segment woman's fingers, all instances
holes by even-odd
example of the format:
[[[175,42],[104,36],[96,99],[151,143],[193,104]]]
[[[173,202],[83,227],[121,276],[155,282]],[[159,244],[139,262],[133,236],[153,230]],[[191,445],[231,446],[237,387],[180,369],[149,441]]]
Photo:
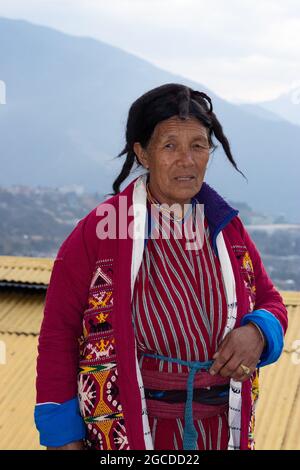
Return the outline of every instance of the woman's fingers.
[[[223,342],[223,345],[215,355],[215,360],[211,367],[209,371],[211,375],[221,374],[220,373],[221,371],[231,359],[232,355],[233,357],[233,352],[230,347],[226,347]]]
[[[249,373],[246,373],[241,366],[241,364],[246,365],[246,360],[241,360],[241,357],[237,354],[233,354],[230,359],[226,360],[226,353],[218,354],[216,359],[214,363],[211,367],[210,372],[213,375],[218,374],[223,377],[228,377],[234,379],[234,380],[243,382],[249,378],[255,369],[255,366],[250,367],[247,363],[247,367],[249,367],[250,371]]]
[[[262,351],[261,339],[258,337],[258,333],[255,327],[246,325],[233,330],[223,340],[218,350],[213,357],[215,360],[209,371],[213,375],[219,374],[224,377],[229,377],[239,381],[243,381],[247,380],[255,369]],[[241,367],[241,364],[246,366],[246,369]],[[247,368],[251,369],[248,374]]]
[[[237,355],[233,355],[231,359],[224,366],[220,371],[220,375],[224,377],[228,377],[233,378],[236,380],[242,379],[245,374],[241,367],[240,368],[241,360]]]
[[[255,366],[253,366],[251,367],[247,365],[246,367],[250,369],[249,372],[244,370],[241,366],[242,365],[246,365],[245,362],[247,361],[243,361],[243,363],[242,361],[233,373],[232,372],[231,378],[237,381],[239,381],[244,382],[244,381],[249,379],[254,371],[255,370]]]

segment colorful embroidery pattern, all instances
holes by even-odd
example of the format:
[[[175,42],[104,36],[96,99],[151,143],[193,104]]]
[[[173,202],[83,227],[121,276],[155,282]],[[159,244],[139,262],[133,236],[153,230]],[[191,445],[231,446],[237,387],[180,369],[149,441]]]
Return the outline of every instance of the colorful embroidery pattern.
[[[128,450],[129,448],[124,421],[123,419],[115,420],[116,421],[107,420],[102,423],[89,423],[87,426],[89,437],[86,447],[86,449],[99,450]]]
[[[86,361],[88,365],[95,361],[107,360],[111,361],[116,358],[115,353],[115,346],[114,348],[115,340],[111,335],[107,336],[100,333],[93,337],[89,336],[82,346],[82,353],[81,365],[84,365]]]
[[[102,308],[111,308],[113,305],[113,294],[112,290],[99,290],[96,288],[95,292],[91,291],[90,293],[89,300],[88,298],[89,305],[89,309]]]
[[[256,369],[251,378],[252,385],[251,398],[251,416],[249,428],[248,445],[248,449],[251,450],[255,450],[255,440],[254,436],[255,424],[255,415],[257,403],[259,396],[259,369]]]
[[[103,332],[110,332],[112,329],[112,327],[108,320],[111,315],[110,311],[106,312],[101,312],[88,314],[85,314],[83,321],[83,331],[84,337],[94,334]]]
[[[255,278],[252,260],[246,246],[244,245],[233,245],[232,248],[235,253],[237,259],[240,267],[241,274],[246,290],[248,294],[249,304],[249,312],[245,313],[251,313],[255,307],[256,291]],[[255,446],[254,432],[255,428],[255,412],[257,403],[259,396],[259,369],[256,369],[252,375],[251,379],[251,415],[249,427],[248,440],[248,450],[254,450]]]
[[[235,253],[240,269],[241,274],[244,284],[246,290],[248,294],[249,304],[249,312],[253,311],[255,303],[256,297],[256,293],[255,278],[254,273],[253,264],[246,246],[244,245],[233,245],[232,248]]]
[[[104,264],[103,262],[103,265],[97,267],[92,279],[91,284],[91,288],[107,285],[112,285],[112,267],[108,264]]]
[[[102,450],[128,450],[129,448],[124,418],[119,394],[118,375],[116,364],[115,341],[112,318],[113,312],[113,259],[99,260],[96,264],[89,291],[88,306],[83,315],[83,335],[80,341],[80,360],[78,378],[78,395],[81,414],[87,426],[87,435],[85,441],[85,449]]]

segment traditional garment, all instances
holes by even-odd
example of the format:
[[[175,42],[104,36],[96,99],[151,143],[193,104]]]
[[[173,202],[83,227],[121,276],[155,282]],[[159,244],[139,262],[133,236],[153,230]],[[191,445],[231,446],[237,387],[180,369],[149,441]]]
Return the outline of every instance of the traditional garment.
[[[205,217],[203,223],[203,245],[197,250],[187,249],[187,239],[182,228],[187,221],[187,215],[183,222],[175,222],[167,215],[158,212],[152,232],[157,231],[159,236],[155,238],[149,238],[145,248],[142,262],[135,283],[133,302],[133,312],[137,343],[139,363],[141,368],[144,387],[153,385],[153,379],[168,374],[174,374],[167,381],[168,388],[185,389],[189,370],[188,366],[143,356],[141,352],[152,353],[181,359],[185,361],[208,361],[216,351],[224,333],[227,316],[227,301],[220,263],[211,246],[208,223]],[[154,449],[182,449],[184,421],[183,412],[183,404],[177,405],[147,400],[147,408]],[[193,403],[194,414],[206,418],[195,420],[194,425],[198,432],[197,449],[227,449],[229,433],[228,424],[228,403],[220,409],[208,405],[203,411],[203,406]],[[195,388],[201,384],[229,383],[229,379],[215,380],[206,372],[202,372],[195,377]],[[195,210],[188,217],[196,219]],[[170,227],[170,238],[166,231]],[[148,201],[148,211],[152,210]],[[149,371],[159,372],[154,374]]]
[[[141,371],[139,364],[132,312],[132,302],[135,283],[143,258],[146,227],[146,197],[145,174],[131,182],[122,192],[103,202],[81,220],[60,247],[52,272],[45,303],[44,315],[39,340],[37,366],[37,401],[35,409],[35,421],[40,433],[41,445],[58,446],[83,438],[89,449],[154,449]],[[198,204],[203,204],[212,248],[220,263],[227,301],[225,335],[233,329],[253,320],[262,329],[267,345],[260,359],[260,367],[276,361],[283,350],[283,336],[287,327],[287,312],[280,295],[273,285],[264,268],[257,250],[234,209],[204,182],[195,198]],[[253,449],[254,413],[258,395],[258,368],[248,380],[242,383],[230,380],[228,420],[229,434],[228,449]],[[223,326],[214,324],[215,339],[220,337]],[[108,237],[103,237],[110,219],[113,223]],[[219,295],[214,285],[214,303]],[[197,354],[191,342],[191,352]],[[212,432],[211,440],[217,441]],[[200,333],[205,336],[205,328]]]

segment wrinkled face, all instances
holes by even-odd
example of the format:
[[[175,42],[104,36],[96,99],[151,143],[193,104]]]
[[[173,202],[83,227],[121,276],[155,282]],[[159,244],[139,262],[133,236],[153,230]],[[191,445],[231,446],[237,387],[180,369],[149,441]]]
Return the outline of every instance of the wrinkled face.
[[[170,205],[174,203],[186,204],[190,202],[190,198],[194,196],[201,188],[204,178],[206,169],[209,159],[209,144],[207,130],[197,119],[193,117],[186,120],[181,120],[177,115],[172,117],[159,123],[155,128],[149,143],[147,149],[143,149],[139,143],[134,143],[134,150],[140,162],[147,168],[149,168],[149,184],[150,190],[155,198],[161,203],[166,203]]]

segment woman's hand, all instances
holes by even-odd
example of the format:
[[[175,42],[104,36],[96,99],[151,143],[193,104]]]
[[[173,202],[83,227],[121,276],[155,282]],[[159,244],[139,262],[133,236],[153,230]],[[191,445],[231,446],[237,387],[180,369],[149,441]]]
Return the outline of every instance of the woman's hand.
[[[259,331],[254,324],[248,323],[247,325],[234,329],[229,333],[226,336],[220,345],[217,351],[213,357],[215,360],[209,371],[212,375],[219,374],[224,377],[229,377],[237,381],[243,382],[249,378],[255,369],[264,348],[264,341]],[[241,364],[248,367],[250,371],[248,375],[242,369]]]
[[[84,450],[84,448],[83,441],[81,440],[79,441],[75,441],[67,444],[63,446],[57,447],[47,447],[47,450]]]

